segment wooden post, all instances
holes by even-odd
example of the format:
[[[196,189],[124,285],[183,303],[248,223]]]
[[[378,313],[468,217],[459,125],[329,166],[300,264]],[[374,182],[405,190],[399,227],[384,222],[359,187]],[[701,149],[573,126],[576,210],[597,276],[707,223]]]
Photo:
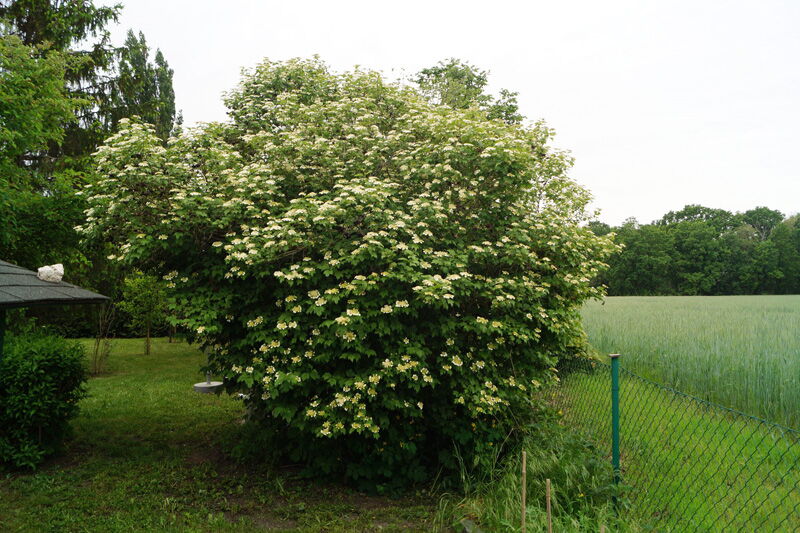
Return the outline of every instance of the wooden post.
[[[551,502],[551,480],[548,478],[546,481],[546,502],[547,524],[547,529],[548,533],[552,533],[552,525]]]
[[[527,470],[526,463],[526,451],[523,450],[522,455],[522,483],[521,504],[522,510],[521,521],[521,529],[522,533],[526,533],[526,490],[527,486],[526,479]]]
[[[605,525],[601,525],[600,528],[600,533],[606,533],[606,530]]]
[[[6,308],[0,308],[0,361],[3,357],[3,352],[4,342],[6,323]]]

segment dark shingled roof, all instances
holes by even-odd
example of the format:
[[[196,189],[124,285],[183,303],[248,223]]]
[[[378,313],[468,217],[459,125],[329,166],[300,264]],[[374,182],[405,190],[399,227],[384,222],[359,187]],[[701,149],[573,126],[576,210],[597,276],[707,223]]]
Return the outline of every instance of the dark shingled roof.
[[[40,280],[35,272],[23,268],[4,261],[0,260],[0,308],[8,308],[27,307],[37,305],[64,304],[78,304],[101,303],[108,301],[108,297],[89,291],[65,282],[49,282]]]

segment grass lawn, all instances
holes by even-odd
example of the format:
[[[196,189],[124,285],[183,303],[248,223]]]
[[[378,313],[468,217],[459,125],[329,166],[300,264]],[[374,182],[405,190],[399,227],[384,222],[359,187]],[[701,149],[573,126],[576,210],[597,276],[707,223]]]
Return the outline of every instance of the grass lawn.
[[[235,429],[243,411],[241,404],[227,396],[204,395],[193,392],[192,384],[203,379],[198,370],[205,360],[196,349],[181,343],[170,344],[164,339],[155,339],[151,356],[144,356],[142,339],[115,340],[106,375],[89,380],[89,397],[81,403],[81,413],[73,423],[74,433],[62,455],[45,463],[36,473],[4,473],[0,479],[0,531],[257,531],[430,531],[436,508],[436,498],[421,496],[396,499],[367,496],[340,486],[303,481],[291,467],[272,469],[238,465],[223,454],[220,439]]]

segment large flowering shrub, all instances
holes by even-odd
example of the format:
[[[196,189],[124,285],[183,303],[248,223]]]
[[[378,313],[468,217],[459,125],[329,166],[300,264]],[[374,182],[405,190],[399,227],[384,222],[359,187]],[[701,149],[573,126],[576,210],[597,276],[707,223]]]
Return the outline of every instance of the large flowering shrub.
[[[208,125],[188,132],[163,147],[149,126],[126,122],[96,155],[101,180],[87,190],[91,208],[83,231],[91,238],[118,238],[117,260],[160,267],[172,292],[173,308],[182,325],[211,350],[210,366],[223,375],[229,391],[244,392],[252,417],[280,435],[276,445],[328,470],[344,471],[350,478],[422,478],[441,466],[454,467],[455,450],[468,460],[504,441],[521,418],[529,417],[532,392],[554,380],[556,362],[583,349],[584,340],[577,309],[600,291],[588,284],[614,245],[578,225],[586,218],[587,193],[566,176],[570,157],[547,146],[552,132],[542,124],[522,128],[487,119],[481,110],[456,110],[427,103],[412,89],[388,83],[374,72],[330,73],[321,61],[294,61],[259,65],[227,98],[232,123]]]

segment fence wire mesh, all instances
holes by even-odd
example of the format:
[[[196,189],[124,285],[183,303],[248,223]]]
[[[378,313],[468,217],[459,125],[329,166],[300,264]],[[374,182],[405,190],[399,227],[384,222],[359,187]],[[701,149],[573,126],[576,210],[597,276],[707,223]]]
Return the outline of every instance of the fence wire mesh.
[[[646,526],[659,531],[701,532],[716,531],[800,531],[800,432],[698,398],[647,379],[624,368],[624,355],[620,372],[620,438],[622,483],[630,506],[620,511],[632,513]],[[561,384],[552,391],[552,402],[563,414],[565,424],[583,433],[604,449],[611,450],[611,365],[597,361],[576,361],[561,370]]]

